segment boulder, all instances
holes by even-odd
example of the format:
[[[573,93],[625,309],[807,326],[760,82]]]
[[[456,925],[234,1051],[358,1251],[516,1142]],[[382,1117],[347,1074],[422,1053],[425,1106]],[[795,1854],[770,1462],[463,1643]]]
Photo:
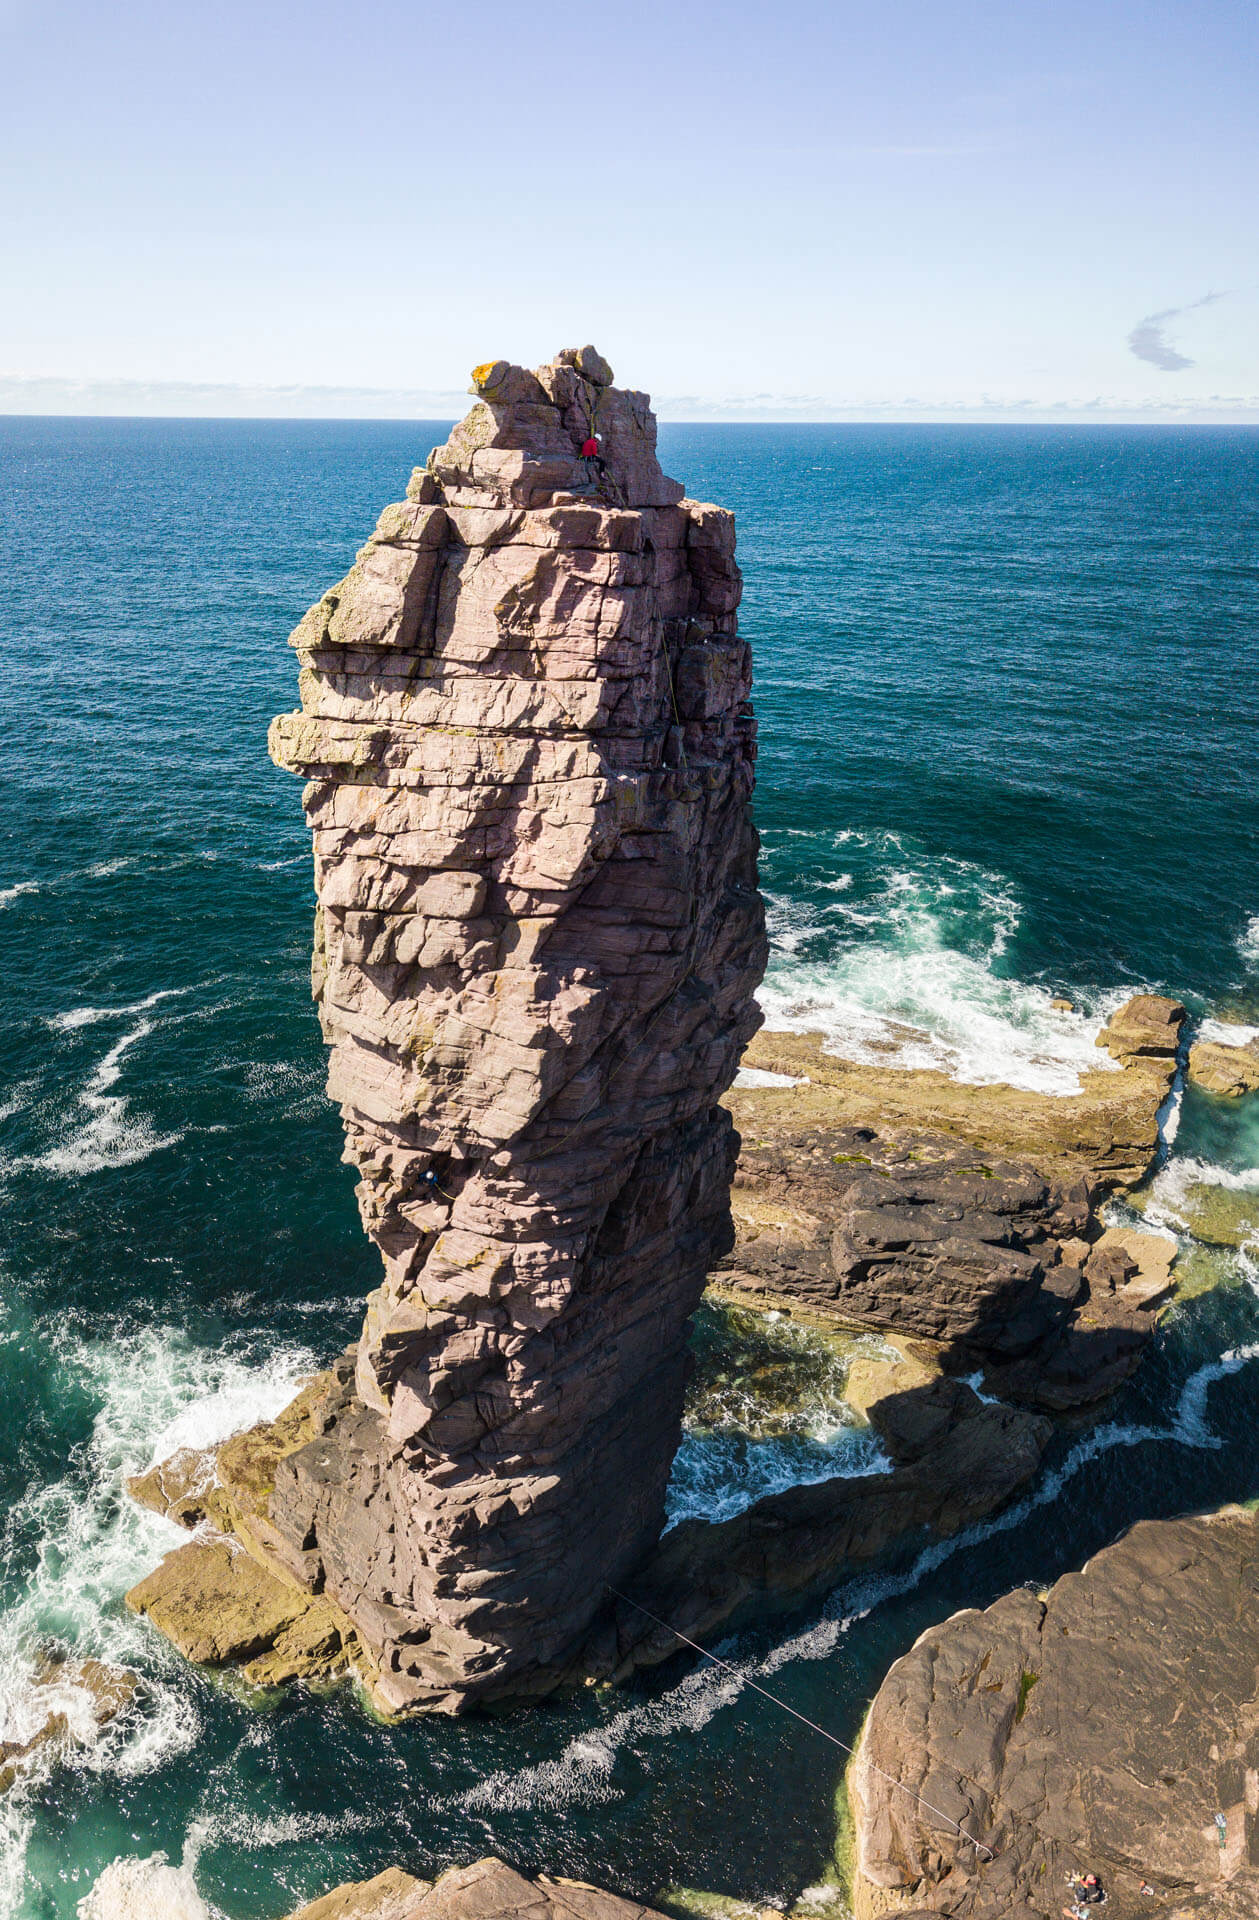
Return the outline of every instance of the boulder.
[[[572,1880],[542,1876],[529,1880],[492,1855],[467,1867],[449,1869],[430,1884],[394,1868],[370,1881],[341,1887],[288,1916],[288,1920],[664,1920],[651,1909]]]
[[[1129,999],[1113,1014],[1097,1038],[1096,1044],[1107,1049],[1113,1057],[1123,1062],[1143,1058],[1170,1059],[1177,1054],[1181,1029],[1187,1017],[1187,1010],[1182,1004],[1168,997],[1150,994],[1138,994]]]
[[[1259,1090],[1259,1039],[1236,1045],[1200,1040],[1190,1047],[1188,1059],[1188,1076],[1191,1082],[1209,1092],[1223,1097],[1236,1098]]]
[[[1067,1875],[1096,1870],[1109,1894],[1106,1912],[1118,1920],[1203,1913],[1259,1914],[1259,1691],[1259,1527],[1253,1511],[1228,1507],[1220,1513],[1175,1521],[1145,1521],[1041,1596],[1020,1588],[984,1611],[969,1610],[928,1631],[890,1671],[875,1698],[848,1779],[857,1835],[857,1920],[929,1909],[959,1920],[1056,1920],[1068,1895]]]

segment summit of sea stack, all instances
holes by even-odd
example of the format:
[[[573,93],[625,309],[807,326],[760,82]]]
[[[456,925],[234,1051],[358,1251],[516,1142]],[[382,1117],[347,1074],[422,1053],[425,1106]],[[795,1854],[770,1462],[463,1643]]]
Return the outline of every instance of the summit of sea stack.
[[[474,370],[475,406],[381,518],[350,573],[311,609],[295,632],[303,707],[272,724],[272,758],[304,779],[318,896],[313,983],[365,1224],[384,1266],[349,1367],[238,1532],[270,1575],[328,1601],[356,1636],[359,1669],[376,1704],[392,1713],[467,1706],[553,1687],[613,1584],[631,1575],[658,1540],[681,1423],[689,1322],[710,1267],[733,1243],[729,1198],[738,1140],[720,1100],[760,1019],[753,999],[766,954],[750,807],[755,747],[749,650],[736,631],[740,585],[732,514],[692,500],[660,469],[648,396],[614,386],[608,364],[589,346],[531,372],[498,360]]]

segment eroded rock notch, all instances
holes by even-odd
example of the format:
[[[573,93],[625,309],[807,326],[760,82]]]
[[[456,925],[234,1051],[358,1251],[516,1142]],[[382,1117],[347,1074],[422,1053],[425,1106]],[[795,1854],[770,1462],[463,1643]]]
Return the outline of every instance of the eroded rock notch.
[[[612,1583],[630,1573],[657,1539],[682,1412],[687,1326],[709,1267],[732,1243],[728,1200],[737,1136],[718,1102],[753,1031],[765,949],[749,806],[754,756],[749,650],[736,631],[740,585],[730,513],[691,501],[659,468],[648,396],[613,388],[610,368],[588,347],[531,373],[499,362],[473,373],[477,404],[382,519],[351,572],[297,627],[303,709],[273,723],[274,760],[305,777],[318,900],[314,985],[366,1226],[384,1259],[384,1283],[369,1301],[352,1392],[328,1432],[283,1460],[262,1526],[266,1547],[293,1577],[345,1609],[379,1670],[373,1691],[390,1709],[444,1708],[550,1685]]]

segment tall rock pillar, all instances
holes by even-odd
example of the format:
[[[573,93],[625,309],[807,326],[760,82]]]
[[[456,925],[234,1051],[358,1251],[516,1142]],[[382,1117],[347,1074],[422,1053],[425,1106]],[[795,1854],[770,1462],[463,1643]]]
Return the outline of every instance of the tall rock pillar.
[[[304,1583],[327,1590],[351,1618],[379,1669],[378,1696],[393,1709],[446,1709],[553,1684],[603,1599],[656,1542],[682,1413],[687,1328],[708,1268],[732,1243],[728,1199],[737,1139],[718,1101],[754,1028],[765,941],[749,809],[754,753],[749,654],[735,627],[740,588],[730,513],[691,501],[659,468],[648,396],[615,388],[606,362],[586,347],[532,373],[500,362],[474,371],[477,404],[382,519],[351,571],[297,627],[302,710],[273,722],[272,757],[305,777],[318,900],[314,984],[365,1224],[384,1261],[359,1342],[355,1388],[328,1435],[285,1460],[269,1507],[275,1552]],[[579,457],[594,434],[599,460]]]

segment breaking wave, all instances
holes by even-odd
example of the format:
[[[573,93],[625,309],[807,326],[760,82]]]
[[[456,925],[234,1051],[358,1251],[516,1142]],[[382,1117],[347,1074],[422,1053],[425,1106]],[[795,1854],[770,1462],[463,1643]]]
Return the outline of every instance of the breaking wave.
[[[936,1069],[975,1084],[1003,1083],[1063,1096],[1078,1092],[1081,1072],[1115,1065],[1094,1043],[1100,1024],[1125,993],[1073,992],[1071,1010],[1050,1004],[1061,995],[1049,986],[1021,981],[1003,972],[1003,961],[1020,921],[1020,905],[1002,876],[964,860],[923,858],[898,834],[865,836],[850,832],[820,836],[802,876],[800,836],[792,836],[787,859],[767,848],[765,885],[772,955],[759,999],[770,1029],[821,1032],[826,1050],[866,1064]],[[827,869],[841,855],[845,872],[829,878]],[[783,866],[783,891],[777,887],[776,866]]]
[[[682,1440],[675,1459],[667,1497],[668,1526],[690,1518],[725,1521],[767,1495],[794,1486],[885,1471],[891,1464],[870,1427],[862,1424],[844,1396],[849,1368],[857,1356],[900,1357],[876,1335],[829,1337],[779,1313],[767,1313],[704,1302],[696,1316],[691,1339],[697,1367],[691,1381]]]
[[[1249,966],[1259,968],[1259,914],[1250,919],[1237,941],[1238,950]]]
[[[217,1920],[217,1910],[208,1905],[196,1888],[192,1864],[186,1859],[178,1866],[172,1866],[163,1852],[144,1858],[118,1858],[101,1873],[90,1892],[77,1905],[78,1920]]]
[[[6,1603],[0,1611],[0,1740],[28,1741],[52,1709],[65,1715],[74,1743],[71,1765],[126,1777],[146,1773],[194,1745],[201,1729],[196,1690],[178,1656],[121,1604],[122,1595],[187,1535],[125,1497],[123,1484],[181,1446],[206,1447],[279,1412],[317,1362],[307,1349],[285,1348],[258,1364],[248,1355],[203,1351],[178,1330],[150,1328],[137,1335],[104,1334],[96,1341],[64,1340],[56,1356],[60,1376],[88,1395],[97,1408],[89,1437],[72,1451],[62,1480],[33,1488],[8,1510],[0,1534],[0,1563],[6,1568]],[[64,1744],[35,1752],[15,1786],[0,1801],[0,1912],[15,1912],[24,1889],[31,1800],[64,1750]],[[102,1728],[96,1725],[92,1697],[69,1671],[52,1694],[40,1675],[40,1651],[50,1644],[140,1674],[142,1685],[134,1706]],[[117,1904],[153,1890],[174,1893],[181,1872],[158,1857],[127,1863],[101,1895],[116,1904],[86,1908],[90,1916],[148,1914],[147,1906]],[[179,1907],[154,1907],[167,1920]]]

